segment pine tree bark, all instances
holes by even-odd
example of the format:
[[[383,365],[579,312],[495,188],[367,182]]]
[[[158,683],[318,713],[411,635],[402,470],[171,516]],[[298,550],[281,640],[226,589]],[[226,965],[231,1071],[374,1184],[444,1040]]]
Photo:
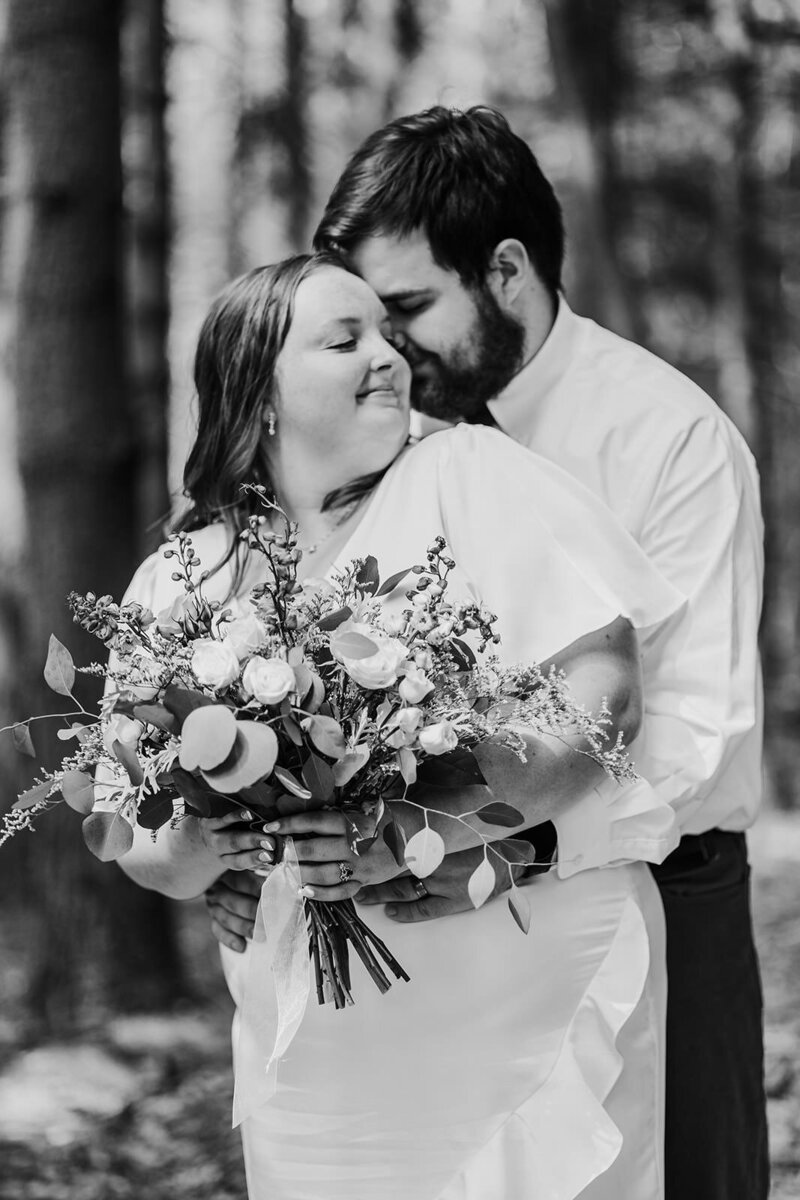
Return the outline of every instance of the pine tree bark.
[[[169,320],[169,293],[168,274],[170,235],[169,177],[166,130],[164,121],[166,105],[165,62],[167,43],[163,0],[140,0],[128,5],[122,32],[126,223],[126,359],[129,367],[132,409],[141,455],[137,471],[137,514],[143,535],[138,546],[142,558],[161,542],[163,525],[171,507],[167,484],[168,442],[169,370],[167,351]]]
[[[616,242],[624,210],[623,190],[616,161],[612,126],[622,100],[627,70],[618,48],[618,25],[622,17],[619,6],[597,6],[590,0],[544,0],[549,44],[562,114],[571,134],[577,202],[572,214],[570,242],[578,249],[573,267],[577,308],[622,335],[642,341],[644,330],[640,327],[630,281],[622,276],[616,254]]]
[[[306,19],[299,10],[294,0],[285,0],[285,40],[286,86],[282,138],[287,157],[289,182],[288,233],[291,245],[298,251],[306,250],[308,239],[311,198],[311,180],[309,160],[307,48],[307,34]]]
[[[50,632],[72,647],[79,663],[97,658],[97,645],[77,638],[63,599],[70,589],[120,593],[135,561],[139,534],[136,507],[139,442],[126,401],[121,332],[121,203],[119,69],[120,4],[107,0],[9,0],[7,74],[10,97],[10,237],[16,250],[12,284],[16,318],[13,378],[17,400],[18,454],[27,525],[20,674],[32,680],[39,676]],[[71,1033],[108,1000],[128,1007],[170,1001],[178,981],[177,957],[163,900],[133,887],[115,866],[100,866],[85,849],[74,813],[50,813],[28,844],[30,866],[26,904],[35,915],[35,983],[30,994],[30,1013],[49,1033]],[[61,711],[60,698],[32,685],[30,711]],[[58,762],[60,745],[39,731],[34,735],[44,764]]]

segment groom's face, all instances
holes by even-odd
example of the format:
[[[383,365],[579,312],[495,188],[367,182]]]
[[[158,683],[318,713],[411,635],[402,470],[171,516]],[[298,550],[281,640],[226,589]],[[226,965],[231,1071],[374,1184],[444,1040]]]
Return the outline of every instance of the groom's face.
[[[525,332],[519,321],[501,310],[489,286],[466,287],[457,272],[442,267],[434,261],[427,238],[420,232],[401,238],[381,234],[363,240],[349,256],[355,268],[383,300],[396,330],[404,336],[403,351],[412,369],[411,405],[423,412],[445,420],[479,419],[487,402],[504,388],[522,364]]]

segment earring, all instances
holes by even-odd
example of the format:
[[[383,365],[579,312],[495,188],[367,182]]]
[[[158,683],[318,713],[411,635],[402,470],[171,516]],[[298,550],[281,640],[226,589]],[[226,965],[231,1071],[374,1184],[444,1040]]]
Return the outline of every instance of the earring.
[[[275,436],[277,425],[277,418],[274,410],[269,410],[267,421],[267,433],[270,437]]]

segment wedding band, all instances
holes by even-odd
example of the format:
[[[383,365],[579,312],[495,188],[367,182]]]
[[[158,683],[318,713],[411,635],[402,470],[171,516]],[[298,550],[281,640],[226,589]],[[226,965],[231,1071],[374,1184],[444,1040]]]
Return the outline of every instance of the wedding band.
[[[422,880],[418,880],[414,886],[414,892],[419,899],[427,898],[430,894]]]
[[[340,882],[344,884],[348,882],[353,878],[354,870],[350,864],[344,861],[338,862]]]

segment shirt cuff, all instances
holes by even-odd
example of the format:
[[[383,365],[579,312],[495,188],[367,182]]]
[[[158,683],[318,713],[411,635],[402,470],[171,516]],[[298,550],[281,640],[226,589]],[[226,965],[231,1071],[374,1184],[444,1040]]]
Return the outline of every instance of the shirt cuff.
[[[552,819],[557,831],[558,841],[557,873],[560,878],[568,878],[580,871],[632,861],[644,861],[659,863],[677,846],[680,835],[675,814],[669,804],[660,799],[652,787],[644,780],[620,784],[610,778]]]

